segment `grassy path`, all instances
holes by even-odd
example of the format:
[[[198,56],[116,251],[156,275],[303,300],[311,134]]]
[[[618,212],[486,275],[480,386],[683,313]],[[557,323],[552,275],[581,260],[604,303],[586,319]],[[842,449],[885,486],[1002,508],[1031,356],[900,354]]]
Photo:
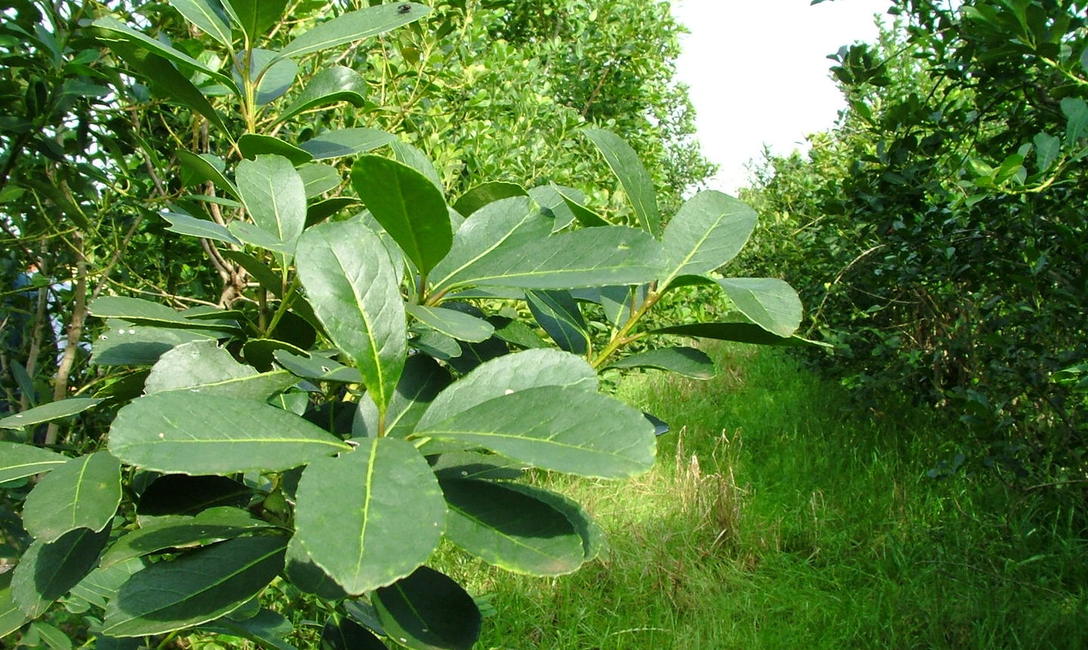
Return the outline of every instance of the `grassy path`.
[[[487,620],[481,648],[572,650],[580,649],[871,648],[1067,648],[1088,647],[1087,566],[1083,540],[1074,540],[1067,520],[1011,494],[985,476],[958,475],[940,481],[926,477],[926,469],[955,453],[939,425],[918,414],[875,405],[865,413],[837,388],[818,379],[780,351],[723,346],[714,351],[723,372],[712,382],[695,382],[649,374],[628,378],[620,385],[621,396],[670,422],[676,432],[662,439],[656,470],[629,483],[586,482],[544,477],[541,482],[585,502],[609,534],[610,548],[603,558],[573,575],[551,580],[513,576],[469,560],[450,560],[473,593],[486,594],[500,614]]]

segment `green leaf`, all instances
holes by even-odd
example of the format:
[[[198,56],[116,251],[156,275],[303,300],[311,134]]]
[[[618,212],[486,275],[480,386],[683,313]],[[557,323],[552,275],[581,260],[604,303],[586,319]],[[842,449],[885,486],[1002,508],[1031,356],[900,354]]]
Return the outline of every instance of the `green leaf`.
[[[648,283],[659,275],[664,262],[661,244],[643,231],[622,227],[602,227],[561,233],[539,240],[515,246],[503,245],[495,248],[441,281],[444,288],[474,285],[514,287],[528,289],[563,289]]]
[[[444,289],[453,285],[461,278],[471,275],[473,269],[480,261],[501,248],[516,248],[523,245],[530,245],[548,236],[551,230],[550,221],[532,207],[530,200],[524,197],[516,197],[491,203],[471,215],[454,235],[450,252],[432,271],[436,289]]]
[[[415,3],[405,2],[384,4],[346,13],[338,17],[320,24],[290,42],[280,53],[284,56],[296,57],[334,47],[384,33],[398,27],[415,21],[430,13],[431,8]]]
[[[478,210],[488,204],[502,199],[528,195],[525,189],[514,183],[493,181],[479,185],[469,190],[452,206],[457,212],[466,217],[470,216]]]
[[[480,634],[481,616],[475,602],[455,581],[433,569],[421,566],[409,576],[390,586],[379,589],[372,595],[372,601],[386,634],[408,647],[418,650],[470,650]]]
[[[569,573],[580,567],[585,560],[582,539],[566,516],[548,504],[500,483],[468,480],[445,480],[440,483],[450,509],[445,536],[459,547],[491,564],[513,572],[539,576],[551,576]]]
[[[234,221],[229,224],[228,229],[232,234],[246,244],[265,250],[277,253],[279,257],[291,257],[294,252],[294,246],[277,238],[275,234],[271,233],[256,225],[240,221]]]
[[[631,355],[612,363],[609,367],[618,369],[641,368],[654,368],[677,373],[684,376],[696,379],[707,380],[712,379],[716,372],[714,364],[710,357],[700,350],[688,347],[671,347],[658,349]]]
[[[146,562],[141,559],[132,559],[125,562],[106,567],[96,568],[71,589],[67,600],[83,601],[89,606],[94,606],[103,609],[108,605],[108,601],[114,598],[122,584],[132,575],[146,566]]]
[[[240,620],[236,620],[230,617],[224,617],[200,627],[201,631],[245,638],[255,642],[259,648],[275,648],[279,650],[297,650],[283,639],[293,632],[293,626],[285,617],[273,611],[264,609],[255,616]]]
[[[413,445],[402,440],[387,437],[361,440],[358,449],[334,459],[321,459],[306,468],[299,483],[295,513],[296,534],[314,562],[333,578],[350,594],[362,594],[406,576],[427,559],[437,545],[443,531],[446,507],[438,483],[426,462]]]
[[[299,377],[319,381],[334,381],[344,383],[362,383],[363,379],[361,374],[357,369],[342,365],[324,356],[313,354],[306,358],[286,350],[278,350],[273,353],[276,361],[287,370]]]
[[[590,392],[597,390],[597,375],[593,368],[582,357],[550,349],[535,349],[504,355],[484,363],[438,394],[420,420],[418,427],[427,427],[495,398],[533,388],[567,386]]]
[[[564,197],[558,190],[558,186],[552,185],[542,185],[528,190],[529,195],[541,208],[544,213],[553,219],[552,232],[558,231],[568,226],[576,220],[576,216]],[[600,223],[584,224],[583,225],[591,226],[609,225],[603,219]],[[564,188],[569,191],[578,192],[570,188]]]
[[[604,548],[605,542],[604,532],[599,527],[578,503],[563,495],[539,488],[519,483],[503,483],[509,489],[517,491],[530,496],[537,500],[548,504],[565,515],[574,527],[581,539],[584,553],[583,560],[588,562],[596,558]]]
[[[31,544],[14,570],[11,588],[12,597],[21,610],[31,618],[37,618],[46,612],[52,603],[64,595],[90,573],[109,537],[109,526],[97,533],[84,528],[75,529],[53,542],[36,541]]]
[[[254,161],[242,160],[237,167],[236,180],[240,196],[255,224],[284,244],[288,251],[293,251],[295,243],[305,227],[306,215],[305,187],[301,178],[290,161],[284,157],[271,155],[259,155]]]
[[[30,627],[30,633],[37,634],[39,639],[45,643],[52,650],[69,650],[73,647],[71,641],[64,632],[53,626],[42,622],[33,622]]]
[[[238,141],[239,150],[245,158],[252,159],[262,155],[272,155],[286,158],[294,165],[302,165],[311,161],[313,157],[310,153],[289,143],[274,137],[263,135],[248,133],[241,136]]]
[[[287,0],[223,0],[224,8],[231,15],[247,36],[251,44],[255,44],[259,40],[265,37],[267,31],[280,21],[287,4]]]
[[[172,474],[157,477],[141,492],[136,509],[139,521],[145,525],[151,520],[173,515],[196,516],[211,508],[224,507],[244,508],[248,505],[254,495],[253,489],[237,481],[221,476],[192,476],[181,474]]]
[[[715,280],[741,313],[752,322],[781,337],[791,337],[800,325],[802,314],[801,302],[795,290],[784,281],[771,278],[728,278]]]
[[[51,471],[68,462],[68,458],[52,451],[27,444],[0,441],[0,484],[40,473]]]
[[[298,242],[298,272],[316,315],[337,347],[356,361],[365,385],[383,414],[403,368],[407,351],[406,317],[395,271],[378,236],[359,222],[340,222],[319,225],[308,229]]]
[[[481,342],[491,337],[494,332],[494,328],[491,324],[484,320],[465,313],[450,309],[425,307],[417,305],[408,305],[406,309],[410,315],[432,328],[454,339],[472,342]]]
[[[308,208],[307,215],[307,227],[313,226],[323,222],[330,217],[348,208],[354,208],[360,205],[358,200],[350,197],[334,197],[311,204]]]
[[[69,398],[35,407],[19,413],[8,415],[0,419],[0,428],[11,429],[18,429],[58,419],[72,416],[94,407],[105,400],[90,398]]]
[[[654,428],[639,412],[609,397],[577,387],[544,386],[511,393],[486,401],[438,422],[420,422],[412,438],[430,438],[462,444],[465,448],[482,447],[541,468],[590,477],[609,478],[624,478],[643,472],[652,467],[655,449]],[[437,398],[431,408],[438,404]]]
[[[220,3],[214,0],[169,0],[170,4],[189,21],[224,45],[229,49],[232,47],[232,33],[228,21],[228,17],[224,14]]]
[[[701,323],[671,326],[654,330],[649,333],[654,334],[667,334],[766,345],[791,346],[817,345],[824,347],[831,347],[826,344],[801,338],[797,336],[783,337],[774,334],[759,326],[752,323],[736,322],[722,322],[718,323]]]
[[[241,246],[241,241],[234,237],[226,227],[209,220],[197,218],[177,212],[167,212],[159,215],[171,225],[166,229],[175,233],[228,243]]]
[[[580,198],[582,194],[571,188],[553,185],[553,188],[573,217],[586,227],[594,227],[611,225],[607,220],[583,205],[584,198]],[[561,225],[558,221],[552,229],[557,230],[564,226],[569,225],[569,221]]]
[[[92,315],[102,318],[113,318],[122,319],[134,323],[179,326],[184,328],[217,330],[224,328],[224,323],[190,318],[164,305],[140,299],[120,296],[102,296],[91,302],[89,308]]]
[[[349,618],[342,618],[338,621],[334,618],[330,618],[325,624],[321,636],[321,650],[386,650],[387,646],[382,643],[372,632]]]
[[[1043,172],[1048,171],[1061,154],[1061,140],[1058,138],[1045,133],[1038,133],[1033,140],[1036,151],[1036,156],[1037,172]]]
[[[263,401],[297,383],[297,378],[283,370],[265,373],[260,373],[253,368],[236,362],[227,350],[219,347],[216,341],[209,340],[182,344],[163,354],[152,368],[145,384],[145,394],[184,390],[190,392],[221,395],[241,399]]]
[[[441,193],[430,180],[412,168],[390,159],[371,155],[359,157],[352,168],[350,181],[369,211],[421,272],[426,275],[450,250],[453,236],[447,207]]]
[[[278,536],[233,539],[183,556],[173,561],[153,564],[133,575],[121,588],[117,597],[108,604],[101,632],[109,636],[126,637],[160,634],[214,620],[237,609],[260,593],[282,568],[287,538]]]
[[[421,149],[397,139],[390,142],[390,147],[397,161],[414,169],[426,177],[442,192],[444,187],[441,178],[432,161]]]
[[[108,567],[150,554],[166,550],[208,545],[237,537],[256,530],[275,527],[274,525],[254,517],[246,510],[230,507],[216,507],[201,512],[195,516],[164,516],[156,519],[136,530],[126,533],[116,540],[101,558],[100,567]]]
[[[622,185],[643,228],[655,237],[659,237],[661,233],[660,217],[657,206],[653,181],[633,149],[622,139],[614,133],[601,129],[587,128],[582,131],[600,151],[611,169]]]
[[[134,70],[140,74],[149,84],[152,90],[157,94],[178,102],[205,117],[224,134],[230,133],[220,115],[201,91],[168,60],[129,42],[115,42],[111,48]]]
[[[307,199],[315,197],[335,189],[342,181],[339,171],[333,166],[320,163],[310,163],[302,166],[296,170],[303,180],[305,195]]]
[[[298,66],[293,60],[283,58],[278,52],[264,49],[256,48],[250,52],[250,79],[256,81],[257,85],[255,91],[255,103],[260,106],[266,105],[284,94],[293,83],[298,71]],[[245,53],[238,53],[237,58],[236,69],[241,69],[244,64]],[[237,84],[242,87],[242,79],[236,76]]]
[[[495,337],[503,341],[525,349],[529,349],[546,347],[546,342],[530,327],[524,322],[514,319],[497,316],[493,316],[488,318],[495,328]]]
[[[166,392],[139,398],[120,410],[110,429],[109,450],[127,464],[163,472],[224,475],[253,470],[274,471],[290,469],[327,455],[350,448],[329,433],[295,415],[266,404],[214,395],[184,392]]]
[[[227,191],[236,196],[238,195],[238,190],[230,180],[223,173],[224,167],[221,160],[209,154],[196,154],[183,150],[177,150],[175,153],[182,168],[183,172],[187,172],[192,177],[183,183],[187,187],[208,181],[212,181],[216,186]]]
[[[70,531],[83,527],[94,532],[102,531],[111,521],[121,501],[121,466],[117,459],[105,452],[97,452],[70,460],[43,478],[27,496],[22,515],[24,528],[37,540],[46,543],[54,541]]]
[[[568,291],[529,291],[526,295],[529,308],[534,318],[562,350],[583,356],[588,350],[590,339],[583,316],[576,302]]]
[[[385,435],[392,437],[405,437],[412,431],[422,415],[433,400],[440,392],[453,382],[449,372],[428,355],[412,355],[408,359],[386,413]],[[379,427],[379,417],[376,406],[371,398],[365,394],[360,398],[353,428],[353,437],[366,436],[377,437]]]
[[[209,68],[190,56],[158,40],[130,27],[110,16],[104,16],[93,21],[93,26],[117,36],[126,41],[149,50],[153,53],[189,70],[202,73],[237,93],[237,87],[230,77]]]
[[[427,457],[432,470],[441,482],[445,480],[516,480],[524,475],[524,464],[495,454],[472,451],[453,451]]]
[[[314,159],[319,160],[352,155],[366,152],[391,143],[395,140],[394,136],[386,132],[367,128],[351,128],[328,131],[301,144],[300,147],[313,155]]]
[[[92,364],[104,366],[127,365],[151,365],[165,352],[182,343],[201,340],[213,340],[219,337],[227,337],[229,333],[197,330],[142,326],[119,320],[108,320],[107,324],[109,329],[101,334],[93,343]]]
[[[287,550],[285,572],[286,578],[296,587],[304,592],[316,595],[326,600],[341,600],[349,596],[331,577],[316,565],[301,544],[297,535],[291,538]]]
[[[15,602],[13,599],[10,586],[0,575],[0,640],[21,628],[30,618]],[[10,580],[12,576],[8,575],[6,579]]]
[[[283,111],[277,121],[284,121],[303,112],[341,102],[347,102],[358,108],[364,107],[368,88],[365,80],[356,71],[344,66],[334,65],[318,72],[309,82],[288,108]]]
[[[750,207],[736,199],[717,191],[703,191],[686,201],[677,214],[664,230],[663,244],[667,261],[667,270],[660,286],[667,287],[675,277],[685,275],[701,275],[717,269],[735,257],[744,246],[756,225],[757,215]]]

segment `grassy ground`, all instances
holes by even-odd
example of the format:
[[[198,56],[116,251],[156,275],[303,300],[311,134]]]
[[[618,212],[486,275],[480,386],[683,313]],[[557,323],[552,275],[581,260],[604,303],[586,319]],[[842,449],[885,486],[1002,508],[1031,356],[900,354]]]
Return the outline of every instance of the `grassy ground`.
[[[837,387],[820,381],[780,351],[724,346],[714,351],[723,370],[713,382],[694,382],[645,373],[622,381],[621,396],[670,422],[675,432],[662,439],[656,470],[627,484],[543,477],[540,482],[584,502],[610,535],[610,548],[603,558],[573,575],[550,580],[513,576],[468,559],[451,568],[472,592],[489,598],[497,613],[486,621],[481,648],[566,650],[885,647],[1010,648],[1088,648],[1085,545],[1062,514],[1005,490],[984,475],[960,474],[940,481],[926,477],[926,470],[953,454],[946,428],[919,413],[876,404],[867,410],[850,402]]]

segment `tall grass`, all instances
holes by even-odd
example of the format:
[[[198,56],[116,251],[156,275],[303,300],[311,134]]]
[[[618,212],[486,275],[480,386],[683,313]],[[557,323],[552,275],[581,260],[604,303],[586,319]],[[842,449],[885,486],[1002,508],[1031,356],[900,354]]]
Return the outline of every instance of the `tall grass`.
[[[927,477],[926,470],[956,453],[949,419],[887,404],[857,405],[835,386],[821,381],[778,350],[723,346],[712,351],[722,369],[715,381],[693,382],[652,373],[625,378],[619,385],[620,396],[670,422],[675,432],[661,439],[658,465],[649,474],[625,483],[579,481],[544,475],[536,480],[583,502],[609,534],[609,548],[601,559],[572,575],[550,580],[513,576],[447,550],[442,565],[495,607],[479,647],[515,650],[916,647],[959,648],[1088,648],[1085,543],[1068,512],[1046,509],[1041,500],[1005,488],[986,473],[961,472],[941,481]]]

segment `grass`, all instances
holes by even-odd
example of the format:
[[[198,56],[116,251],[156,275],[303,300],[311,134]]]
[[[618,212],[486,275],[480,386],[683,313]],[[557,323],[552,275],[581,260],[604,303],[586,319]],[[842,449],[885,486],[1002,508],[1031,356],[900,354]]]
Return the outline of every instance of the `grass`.
[[[724,346],[712,350],[723,372],[712,382],[694,382],[653,373],[627,377],[619,385],[620,396],[670,422],[675,432],[661,439],[658,464],[652,472],[629,482],[592,482],[543,475],[537,481],[581,501],[609,533],[609,548],[602,558],[571,575],[552,580],[515,576],[452,553],[443,553],[447,569],[497,610],[486,622],[480,648],[521,650],[540,649],[911,648],[1088,648],[1085,543],[1067,513],[1005,488],[987,474],[962,472],[942,481],[926,477],[926,470],[955,453],[948,426],[939,416],[881,404],[863,408],[777,350]]]

